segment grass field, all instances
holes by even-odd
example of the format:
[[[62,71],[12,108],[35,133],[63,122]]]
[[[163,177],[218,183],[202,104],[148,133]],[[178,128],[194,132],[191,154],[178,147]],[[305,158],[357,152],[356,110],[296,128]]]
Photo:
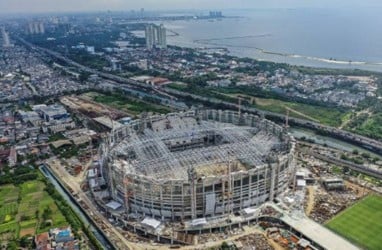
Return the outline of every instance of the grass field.
[[[109,95],[105,95],[100,93],[91,92],[83,95],[90,98],[94,101],[125,112],[133,115],[137,115],[144,112],[167,113],[171,111],[170,109],[162,105],[154,104],[138,99],[130,97],[123,96],[119,94],[114,93]]]
[[[360,134],[363,135],[377,139],[381,139],[382,137],[382,125],[381,127],[382,119],[382,114],[378,113],[376,114],[372,114],[361,116],[357,119],[351,124],[346,128],[348,129],[355,132]]]
[[[334,108],[330,108],[294,102],[288,102],[275,99],[271,99],[261,98],[248,96],[246,97],[251,98],[255,101],[254,106],[259,109],[268,111],[282,114],[286,114],[286,107],[290,108],[307,116],[317,120],[323,124],[332,126],[336,127],[340,126],[345,118],[346,118],[347,112],[342,112]],[[298,118],[308,119],[304,117],[290,111],[290,116]],[[243,96],[242,94],[231,94],[232,97]]]
[[[328,222],[326,226],[346,238],[363,248],[371,250],[376,250],[381,249],[382,243],[382,196],[370,195],[344,211]]]
[[[21,237],[25,235],[33,235],[47,231],[51,228],[64,226],[68,224],[52,198],[44,190],[45,184],[38,180],[25,182],[18,187],[11,185],[0,186],[0,239],[4,240]],[[51,212],[48,218],[52,223],[52,225],[45,225],[42,215],[47,208],[49,208]]]

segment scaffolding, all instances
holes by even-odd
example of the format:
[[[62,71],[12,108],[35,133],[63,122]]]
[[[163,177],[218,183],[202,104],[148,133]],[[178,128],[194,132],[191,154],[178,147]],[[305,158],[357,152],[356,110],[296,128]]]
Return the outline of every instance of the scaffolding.
[[[103,162],[108,165],[109,176],[112,196],[123,203],[128,211],[133,211],[160,217],[176,218],[195,218],[209,214],[221,214],[230,213],[273,197],[289,183],[283,179],[291,177],[289,165],[292,140],[283,128],[273,123],[253,115],[241,114],[231,111],[207,110],[148,117],[133,122],[128,126],[114,130],[110,137],[113,138]]]

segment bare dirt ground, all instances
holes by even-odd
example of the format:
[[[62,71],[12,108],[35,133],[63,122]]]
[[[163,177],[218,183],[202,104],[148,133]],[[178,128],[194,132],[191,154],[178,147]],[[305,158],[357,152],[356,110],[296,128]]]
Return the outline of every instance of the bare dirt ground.
[[[309,216],[312,211],[314,207],[314,200],[315,190],[313,186],[308,186],[307,189],[308,194],[307,203],[305,211],[306,215]]]
[[[33,228],[26,228],[28,229],[24,229],[20,230],[20,237],[22,237],[28,235],[34,235],[35,233],[35,229]]]

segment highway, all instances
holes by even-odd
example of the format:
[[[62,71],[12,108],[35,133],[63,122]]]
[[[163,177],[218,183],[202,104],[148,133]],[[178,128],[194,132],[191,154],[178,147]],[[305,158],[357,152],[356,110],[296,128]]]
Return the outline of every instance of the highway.
[[[308,128],[321,131],[331,136],[344,140],[382,155],[382,142],[333,127],[327,126],[314,122],[302,119],[294,118],[289,118],[289,124]],[[148,91],[158,92],[158,89],[148,84],[144,84],[136,81],[96,70],[80,64],[72,60],[65,57],[59,53],[45,48],[39,47],[26,41],[20,37],[16,37],[19,41],[30,48],[47,54],[68,64],[78,68],[81,71],[97,75],[105,79],[108,79],[126,85],[120,87],[128,87]],[[190,98],[194,100],[219,106],[223,109],[229,108],[232,109],[239,109],[239,105],[234,103],[227,102],[214,98],[205,97],[168,88],[163,88],[160,90],[169,96],[173,96],[175,100],[178,97],[185,98]],[[285,121],[286,117],[285,115],[267,111],[265,111],[250,107],[242,106],[241,109],[244,112],[253,113],[274,120]]]
[[[382,154],[382,142],[366,137],[359,135],[346,131],[332,127],[323,125],[319,123],[297,118],[293,118],[289,117],[289,123],[298,126],[305,127],[310,129],[322,131],[327,134],[363,147],[379,154]],[[219,105],[223,108],[239,109],[239,105],[234,103],[227,102],[214,98],[209,98],[193,94],[183,92],[165,87],[164,91],[172,95],[191,98],[195,100],[207,103],[211,103],[215,105]],[[281,121],[285,121],[286,117],[285,115],[267,111],[260,110],[252,107],[241,106],[240,109],[244,112],[253,113],[258,115],[263,116],[269,119],[275,119]]]
[[[313,150],[313,148],[309,149],[304,148],[304,146],[313,147],[320,149],[325,149],[325,147],[319,146],[313,143],[303,142],[298,142],[297,147],[296,146],[297,151],[313,156],[313,157],[326,162],[342,167],[346,167],[359,173],[365,174],[379,179],[382,179],[382,171],[369,167],[360,164],[356,164],[353,162],[341,159],[329,155],[325,155],[320,153]],[[338,152],[342,152],[337,150],[336,150]]]

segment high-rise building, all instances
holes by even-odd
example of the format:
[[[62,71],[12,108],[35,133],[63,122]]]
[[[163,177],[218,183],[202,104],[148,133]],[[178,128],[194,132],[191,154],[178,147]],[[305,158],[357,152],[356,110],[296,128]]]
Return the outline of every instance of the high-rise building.
[[[147,24],[145,31],[146,45],[147,49],[152,49],[154,47],[155,43],[155,35],[154,26],[153,24],[149,24],[148,26]]]
[[[34,28],[34,32],[35,34],[39,34],[40,33],[39,30],[39,23],[38,22],[34,22],[33,24]]]
[[[209,17],[212,18],[219,18],[223,17],[222,12],[220,11],[210,11],[209,13]]]
[[[166,29],[163,24],[159,25],[149,24],[146,27],[145,31],[146,45],[147,49],[151,49],[155,47],[163,49],[167,48],[166,31]]]
[[[157,44],[159,48],[166,49],[167,47],[166,33],[166,29],[162,23],[161,25],[156,27],[158,42]]]
[[[39,32],[40,34],[44,34],[45,32],[45,27],[43,22],[40,22],[39,25]]]
[[[3,47],[11,47],[11,45],[9,35],[6,31],[4,27],[2,27],[1,30],[3,42]]]
[[[141,8],[140,11],[140,18],[143,18],[145,16],[145,12],[144,8]]]
[[[45,27],[43,22],[29,22],[27,28],[27,33],[31,35],[36,34],[44,34],[45,32]]]

